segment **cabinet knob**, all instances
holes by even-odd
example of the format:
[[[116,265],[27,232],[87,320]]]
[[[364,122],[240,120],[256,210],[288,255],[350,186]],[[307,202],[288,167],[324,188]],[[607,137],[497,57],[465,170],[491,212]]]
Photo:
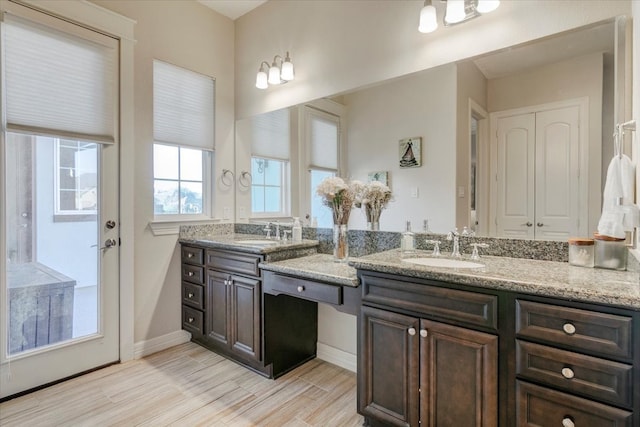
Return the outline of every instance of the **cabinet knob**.
[[[193,253],[188,253],[187,256],[187,258],[193,258]]]
[[[575,427],[575,424],[573,420],[569,417],[564,417],[562,421],[562,426],[565,427]]]
[[[412,336],[414,336],[416,333],[416,329],[412,327],[408,329],[408,334]]]
[[[297,291],[299,292],[303,292],[305,289],[305,287],[301,285],[297,287]]]
[[[538,222],[536,225],[539,227],[541,227],[545,225],[541,222]]]
[[[425,329],[421,329],[420,332],[420,336],[424,338],[426,338],[428,335],[428,331]]]
[[[195,295],[193,293],[188,293],[188,298],[191,298]]]
[[[194,274],[192,271],[189,271],[187,274],[187,276],[191,277],[195,275]]]
[[[188,320],[189,323],[193,323],[194,319],[193,317],[189,317]]]
[[[576,330],[575,326],[573,324],[569,323],[565,323],[563,326],[563,330],[566,334],[571,335],[575,334]]]
[[[570,368],[566,367],[562,369],[561,372],[564,378],[569,379],[575,378],[574,377],[575,375],[573,370]]]

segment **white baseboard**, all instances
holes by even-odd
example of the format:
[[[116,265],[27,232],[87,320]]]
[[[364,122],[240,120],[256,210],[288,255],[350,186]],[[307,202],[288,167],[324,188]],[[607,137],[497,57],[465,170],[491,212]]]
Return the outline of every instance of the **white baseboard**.
[[[357,357],[356,355],[319,342],[317,344],[317,352],[316,357],[320,359],[353,372],[357,372]]]
[[[138,359],[168,348],[187,342],[191,339],[191,335],[188,331],[180,330],[165,335],[153,338],[149,340],[138,342],[134,344],[134,359]]]

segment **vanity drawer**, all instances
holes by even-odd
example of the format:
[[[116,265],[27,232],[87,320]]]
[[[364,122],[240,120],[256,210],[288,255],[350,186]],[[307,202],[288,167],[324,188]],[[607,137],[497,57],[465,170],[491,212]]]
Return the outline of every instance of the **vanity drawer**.
[[[203,312],[184,305],[182,307],[182,321],[183,329],[188,331],[197,336],[203,336],[203,318],[204,320]]]
[[[372,274],[363,274],[361,278],[363,303],[372,303],[407,310],[436,318],[457,321],[490,328],[497,330],[497,321],[498,296],[411,282],[396,280],[387,276]]]
[[[204,283],[204,268],[202,267],[184,264],[182,266],[182,279],[193,283],[202,284]]]
[[[263,284],[263,288],[265,292],[275,295],[284,294],[308,300],[337,305],[343,304],[342,297],[342,287],[288,276],[269,272],[265,272]]]
[[[554,305],[521,300],[516,300],[516,334],[520,337],[540,340],[569,347],[577,350],[593,352],[604,355],[620,357],[631,359],[632,355],[632,318],[628,317]]]
[[[204,286],[187,282],[182,282],[182,300],[183,304],[186,304],[198,309],[204,310]]]
[[[204,251],[202,248],[198,248],[186,246],[183,245],[181,248],[181,252],[182,262],[193,264],[198,264],[202,265],[204,262]]]
[[[594,426],[603,427],[608,426],[615,427],[632,426],[632,413],[624,410],[553,390],[531,384],[525,382],[517,381],[516,401],[517,421],[516,426]]]
[[[262,256],[231,252],[211,250],[206,250],[206,266],[227,272],[229,272],[258,277],[260,276],[260,270],[258,266],[262,260]]]
[[[550,385],[569,392],[574,392],[614,404],[628,407],[632,406],[632,378],[633,366],[541,345],[516,340],[516,372],[519,376]]]

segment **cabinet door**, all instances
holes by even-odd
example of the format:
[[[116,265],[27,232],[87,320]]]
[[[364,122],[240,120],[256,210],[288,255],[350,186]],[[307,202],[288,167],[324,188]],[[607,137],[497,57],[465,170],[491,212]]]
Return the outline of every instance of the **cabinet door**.
[[[261,318],[261,292],[259,280],[249,279],[237,276],[232,276],[230,289],[231,293],[231,315],[230,319],[231,325],[231,347],[234,352],[246,357],[257,360],[261,360],[261,342],[260,338],[261,324],[260,320]]]
[[[358,357],[358,382],[358,405],[360,413],[391,426],[417,426],[419,421],[418,400],[418,376],[419,346],[417,330],[419,325],[419,319],[364,306],[361,311]]]
[[[498,337],[493,335],[422,319],[420,323],[420,353],[421,357],[420,370],[420,417],[422,426],[440,427],[481,426],[497,426],[498,422]]]
[[[207,277],[206,302],[206,321],[205,333],[207,337],[223,346],[229,346],[230,338],[230,325],[228,322],[230,311],[230,304],[231,286],[230,275],[211,270],[207,270]]]

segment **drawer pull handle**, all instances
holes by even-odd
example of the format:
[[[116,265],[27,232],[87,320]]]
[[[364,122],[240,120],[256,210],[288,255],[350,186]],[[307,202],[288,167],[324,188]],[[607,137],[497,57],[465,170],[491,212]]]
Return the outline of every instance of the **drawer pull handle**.
[[[187,256],[187,258],[193,258],[193,253],[188,253]]]
[[[188,298],[192,298],[194,295],[194,294],[190,292],[189,294],[188,292]]]
[[[303,292],[305,291],[305,287],[301,285],[297,287],[297,291],[299,292]]]
[[[562,421],[562,426],[565,427],[575,427],[575,423],[574,422],[571,418],[567,416],[568,417],[564,417]]]
[[[567,367],[563,368],[561,372],[564,378],[569,379],[575,378],[574,377],[575,375],[573,370],[570,368]]]
[[[565,323],[563,326],[563,330],[566,334],[571,335],[575,334],[576,330],[575,326],[573,324],[569,323]]]
[[[193,323],[194,320],[196,320],[192,317],[189,317],[188,320],[189,323]]]
[[[412,336],[413,336],[417,333],[416,332],[415,328],[412,327],[408,329],[408,334]]]
[[[420,332],[420,336],[424,338],[426,338],[428,335],[428,331],[425,329],[421,329]]]
[[[191,271],[190,270],[187,274],[187,276],[192,277],[194,276],[194,273]]]

